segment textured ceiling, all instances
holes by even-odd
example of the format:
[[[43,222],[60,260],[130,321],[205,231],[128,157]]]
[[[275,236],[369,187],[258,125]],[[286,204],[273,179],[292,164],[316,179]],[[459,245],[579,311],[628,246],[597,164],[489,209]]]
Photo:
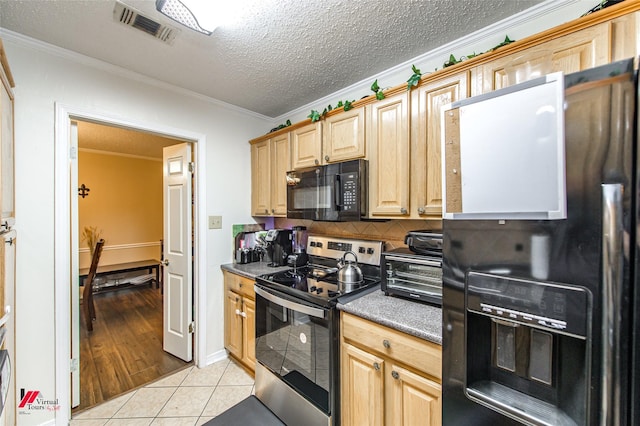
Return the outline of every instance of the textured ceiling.
[[[255,0],[253,5],[239,8],[242,20],[219,28],[209,37],[181,27],[155,10],[155,0],[122,0],[126,5],[157,21],[182,28],[172,45],[166,44],[145,33],[114,21],[112,14],[116,0],[0,0],[0,27],[41,40],[270,117],[277,117],[484,27],[538,4],[543,0]]]
[[[181,143],[182,141],[159,136],[144,132],[81,121],[78,124],[78,148],[102,151],[159,159],[163,158],[163,147]]]

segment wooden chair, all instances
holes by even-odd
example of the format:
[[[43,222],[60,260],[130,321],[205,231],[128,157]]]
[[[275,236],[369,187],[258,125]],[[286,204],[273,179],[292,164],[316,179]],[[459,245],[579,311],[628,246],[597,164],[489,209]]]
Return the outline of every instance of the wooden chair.
[[[93,300],[93,282],[96,275],[98,265],[105,240],[101,238],[96,244],[93,254],[91,265],[86,279],[84,283],[83,298],[83,307],[87,329],[89,331],[93,330],[92,322],[96,319],[95,308]]]

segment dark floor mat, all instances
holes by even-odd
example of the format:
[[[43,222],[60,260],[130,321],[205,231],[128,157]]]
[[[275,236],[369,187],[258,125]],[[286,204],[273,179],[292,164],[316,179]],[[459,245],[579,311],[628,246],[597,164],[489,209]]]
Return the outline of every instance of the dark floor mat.
[[[277,417],[253,395],[250,396],[203,425],[204,426],[281,426],[286,425]]]

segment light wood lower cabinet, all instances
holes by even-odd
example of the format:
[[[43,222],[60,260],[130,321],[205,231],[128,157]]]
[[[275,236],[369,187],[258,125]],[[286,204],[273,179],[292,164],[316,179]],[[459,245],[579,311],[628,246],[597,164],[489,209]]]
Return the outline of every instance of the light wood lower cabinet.
[[[255,371],[255,293],[253,288],[254,280],[223,270],[225,295],[224,306],[224,346],[231,355],[252,371]]]
[[[357,425],[441,425],[441,347],[436,344],[417,338],[343,312],[341,319],[341,398],[342,424],[348,426]]]

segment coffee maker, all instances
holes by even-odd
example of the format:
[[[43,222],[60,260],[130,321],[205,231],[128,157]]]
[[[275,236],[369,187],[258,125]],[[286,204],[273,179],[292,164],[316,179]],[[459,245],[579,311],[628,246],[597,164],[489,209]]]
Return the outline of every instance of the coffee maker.
[[[288,256],[287,263],[289,266],[296,267],[303,266],[308,263],[308,256],[306,252],[307,238],[306,226],[294,226],[292,229],[292,245],[293,253]]]
[[[284,229],[270,229],[265,237],[265,241],[267,244],[267,254],[271,260],[268,266],[278,267],[287,265],[288,256],[292,253],[292,231]]]

